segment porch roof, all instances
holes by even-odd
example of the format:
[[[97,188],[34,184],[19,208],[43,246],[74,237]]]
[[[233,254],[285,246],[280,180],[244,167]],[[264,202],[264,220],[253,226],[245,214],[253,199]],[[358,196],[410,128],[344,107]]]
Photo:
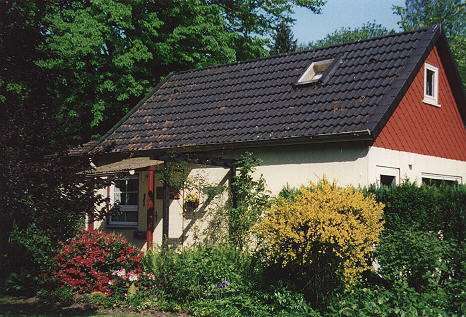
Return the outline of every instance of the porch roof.
[[[153,166],[163,164],[163,161],[152,159],[149,157],[137,157],[133,158],[130,158],[110,163],[97,166],[93,173],[98,174],[108,174],[128,171],[133,170],[144,169],[150,166]]]

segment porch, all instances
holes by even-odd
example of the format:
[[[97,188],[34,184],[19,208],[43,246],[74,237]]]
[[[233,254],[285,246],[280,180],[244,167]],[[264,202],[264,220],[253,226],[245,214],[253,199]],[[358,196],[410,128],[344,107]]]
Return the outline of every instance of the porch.
[[[203,156],[146,156],[100,161],[94,172],[97,176],[112,179],[111,184],[97,193],[107,198],[107,203],[98,208],[104,208],[107,215],[104,220],[96,220],[91,216],[87,217],[86,223],[87,229],[97,229],[118,232],[142,250],[146,251],[156,247],[180,246],[194,243],[207,228],[214,209],[220,204],[235,204],[235,196],[232,190],[233,179],[236,173],[234,159],[222,159]],[[200,186],[222,188],[226,190],[214,196],[207,195],[199,186],[183,186],[177,189],[170,185],[170,181],[163,180],[165,172],[171,166],[178,163],[183,163],[187,168],[187,177],[186,182],[198,181]],[[197,204],[192,204],[193,196],[199,198]]]

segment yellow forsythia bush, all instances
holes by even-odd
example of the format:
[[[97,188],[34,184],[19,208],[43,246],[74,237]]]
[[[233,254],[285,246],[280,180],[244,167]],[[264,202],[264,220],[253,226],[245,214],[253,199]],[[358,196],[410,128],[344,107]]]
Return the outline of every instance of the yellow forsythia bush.
[[[255,226],[254,230],[258,237],[258,241],[267,261],[280,264],[284,267],[288,265],[307,267],[313,261],[317,261],[322,257],[314,255],[329,252],[339,260],[340,265],[339,269],[346,283],[350,284],[357,280],[359,274],[370,267],[367,258],[373,251],[383,228],[383,204],[378,202],[372,197],[368,197],[353,187],[339,187],[326,180],[301,187],[296,195],[292,199],[278,198],[266,212]]]

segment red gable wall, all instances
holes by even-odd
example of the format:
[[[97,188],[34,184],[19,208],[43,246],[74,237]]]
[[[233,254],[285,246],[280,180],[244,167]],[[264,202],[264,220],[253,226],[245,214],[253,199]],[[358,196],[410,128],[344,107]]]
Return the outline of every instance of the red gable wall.
[[[424,95],[424,64],[420,69],[414,80],[392,115],[374,142],[374,146],[390,149],[466,161],[466,131],[459,112],[442,64],[435,46],[427,58],[426,62],[439,68],[439,103],[442,107],[436,107],[422,102]]]

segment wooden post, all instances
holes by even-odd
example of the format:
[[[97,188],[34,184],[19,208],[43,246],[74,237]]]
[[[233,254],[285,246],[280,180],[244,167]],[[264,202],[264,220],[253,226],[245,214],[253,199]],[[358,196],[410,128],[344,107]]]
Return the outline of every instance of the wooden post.
[[[90,231],[94,230],[94,216],[93,212],[89,212],[91,213],[88,213],[88,217],[87,230]]]
[[[231,197],[232,208],[237,208],[237,193],[235,188],[234,185],[236,174],[236,168],[234,165],[230,167],[229,184],[230,189]]]
[[[162,245],[163,249],[167,249],[168,245],[169,223],[169,198],[170,192],[169,187],[168,180],[164,180],[163,187],[163,201],[162,208],[163,214],[162,235]]]
[[[147,189],[147,201],[146,205],[147,211],[147,225],[146,234],[147,250],[152,249],[153,245],[153,237],[155,217],[154,202],[154,182],[155,166],[148,166]]]

